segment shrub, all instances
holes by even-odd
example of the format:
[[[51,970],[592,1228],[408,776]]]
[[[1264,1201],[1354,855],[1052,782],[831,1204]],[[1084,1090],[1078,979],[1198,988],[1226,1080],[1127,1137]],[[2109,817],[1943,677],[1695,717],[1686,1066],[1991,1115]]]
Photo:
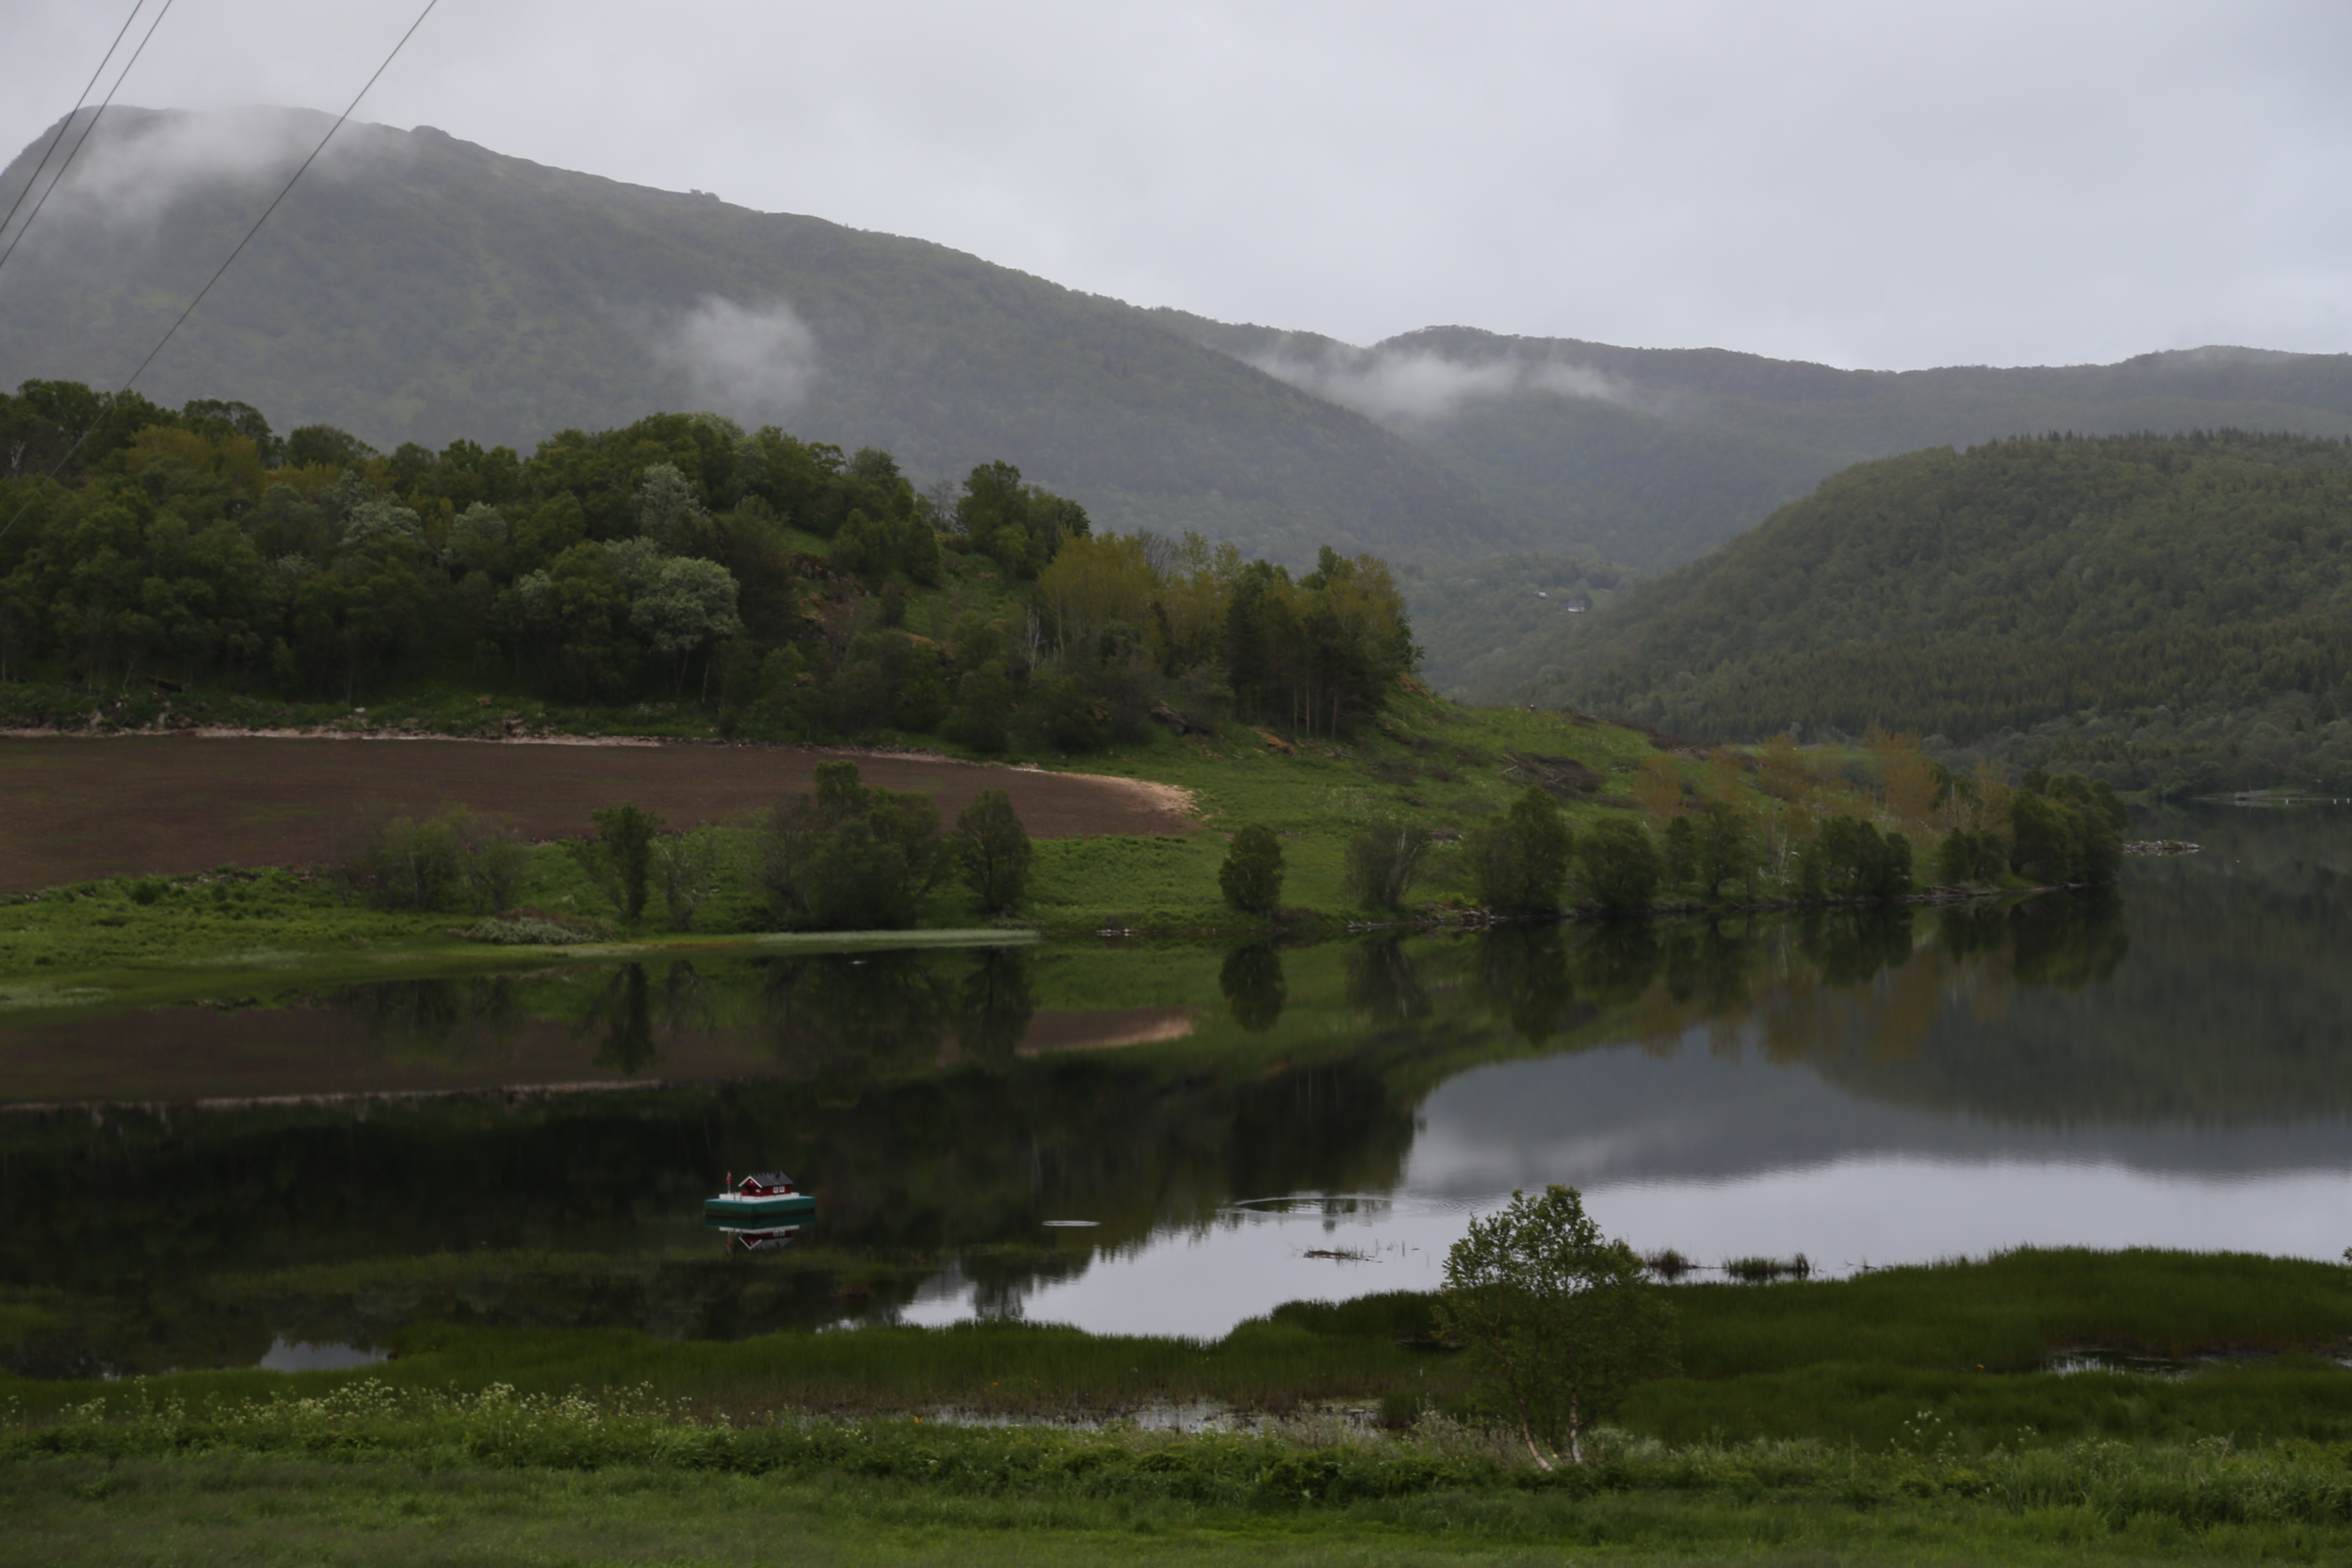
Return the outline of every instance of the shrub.
[[[452,932],[460,939],[502,945],[565,945],[584,940],[583,933],[566,925],[535,916],[518,915],[482,921]]]
[[[460,811],[451,816],[457,879],[472,913],[491,913],[512,905],[530,869],[530,852],[508,818],[478,816]]]
[[[864,785],[854,763],[818,763],[814,792],[793,797],[775,810],[759,841],[758,874],[772,917],[782,924],[835,930],[895,929],[913,925],[921,905],[947,869],[950,847],[943,841],[936,805],[929,795]]]
[[[1635,822],[1620,818],[1600,823],[1585,835],[1580,848],[1584,890],[1591,901],[1605,910],[1624,911],[1645,910],[1654,904],[1661,869],[1657,848],[1644,829]]]
[[[1099,749],[1105,742],[1100,721],[1095,714],[1095,700],[1083,682],[1072,676],[1042,676],[1033,682],[1028,700],[1023,704],[1017,716],[1017,727],[1024,742],[1033,746],[1050,745],[1066,752],[1083,752]]]
[[[1515,800],[1504,818],[1472,830],[1465,851],[1474,889],[1482,905],[1506,913],[1534,914],[1557,910],[1574,846],[1572,830],[1551,796],[1540,787],[1531,785]]]
[[[690,931],[697,910],[718,890],[725,858],[721,843],[715,834],[677,833],[662,837],[652,847],[652,865],[675,931]]]
[[[1946,839],[1937,855],[1938,879],[1948,885],[1997,882],[2008,868],[2008,849],[1998,834],[1990,830],[1957,829]]]
[[[1822,885],[1828,895],[1844,899],[1891,900],[1910,892],[1913,881],[1912,852],[1908,839],[1893,830],[1882,834],[1868,823],[1853,816],[1834,816],[1824,822],[1807,858],[1818,865]]]
[[[1270,913],[1279,903],[1284,878],[1284,853],[1279,839],[1271,829],[1260,825],[1250,825],[1237,832],[1219,869],[1219,884],[1224,900],[1234,909],[1249,913]]]
[[[1720,802],[1711,802],[1702,807],[1696,835],[1696,870],[1702,900],[1713,902],[1726,881],[1738,881],[1745,895],[1753,898],[1755,877],[1760,863],[1760,850],[1748,817],[1735,807]]]
[[[989,666],[967,670],[959,680],[956,703],[940,724],[944,737],[983,753],[1003,752],[1010,743],[1010,721],[1013,710],[1012,679],[1000,667]]]
[[[1409,819],[1377,817],[1350,839],[1346,850],[1346,881],[1349,895],[1363,906],[1394,910],[1402,907],[1410,885],[1419,872],[1433,840],[1428,826]]]

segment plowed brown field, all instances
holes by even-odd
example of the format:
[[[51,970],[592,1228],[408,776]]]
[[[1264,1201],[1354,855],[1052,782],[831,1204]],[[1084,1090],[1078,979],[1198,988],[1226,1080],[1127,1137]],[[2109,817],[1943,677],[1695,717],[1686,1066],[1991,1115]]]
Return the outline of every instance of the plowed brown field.
[[[525,836],[541,839],[583,833],[591,811],[631,801],[680,826],[736,821],[809,787],[816,763],[850,754],[868,784],[931,792],[949,821],[984,788],[1006,789],[1034,837],[1185,833],[1191,826],[1181,791],[1132,780],[1030,771],[916,757],[865,755],[790,747],[192,736],[111,738],[48,737],[0,740],[0,891],[20,892],[110,875],[184,874],[226,865],[307,864],[325,858],[338,827],[378,802],[430,811],[448,803],[511,817]]]

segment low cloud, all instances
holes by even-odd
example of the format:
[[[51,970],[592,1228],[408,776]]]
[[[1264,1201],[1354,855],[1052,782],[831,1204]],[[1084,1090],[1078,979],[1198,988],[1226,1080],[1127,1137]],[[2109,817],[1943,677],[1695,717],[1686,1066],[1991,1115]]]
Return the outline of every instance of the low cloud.
[[[779,299],[753,306],[710,295],[692,308],[658,324],[648,336],[656,361],[685,374],[699,405],[751,424],[772,421],[793,413],[805,398],[818,373],[814,336],[791,306]]]
[[[80,146],[43,208],[42,223],[99,222],[117,230],[152,229],[173,205],[226,185],[277,186],[299,167],[334,121],[320,111],[258,108],[201,112],[159,111],[118,105],[108,110]],[[407,134],[374,124],[345,124],[305,177],[306,183],[374,166],[409,145]],[[47,191],[67,151],[75,148],[89,121],[85,110],[58,143],[58,155],[37,177],[31,194],[36,201]],[[48,145],[47,132],[36,145]]]
[[[1471,403],[1502,399],[1531,391],[1640,406],[1633,389],[1591,367],[1560,361],[1508,359],[1468,363],[1423,350],[1333,348],[1306,355],[1283,348],[1249,358],[1251,363],[1283,381],[1379,420],[1394,423],[1431,422],[1451,417]]]

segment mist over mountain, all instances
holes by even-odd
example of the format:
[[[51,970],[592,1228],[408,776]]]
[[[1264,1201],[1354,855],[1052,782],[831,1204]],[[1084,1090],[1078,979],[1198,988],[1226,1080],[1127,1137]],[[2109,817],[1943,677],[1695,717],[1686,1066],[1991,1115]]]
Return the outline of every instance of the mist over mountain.
[[[160,401],[233,396],[260,406],[279,427],[330,422],[382,447],[466,437],[529,447],[559,428],[621,426],[656,409],[709,408],[811,438],[887,447],[921,478],[955,477],[997,458],[1086,504],[1106,526],[1195,527],[1283,559],[1310,559],[1319,542],[1414,555],[1514,543],[1491,508],[1423,450],[1361,416],[1163,330],[1148,313],[916,239],[852,230],[813,217],[750,212],[705,193],[660,192],[506,157],[436,132],[348,124],[140,384]],[[184,113],[110,109],[0,280],[0,383],[37,376],[118,385],[217,266],[330,121],[306,110]],[[9,197],[32,176],[31,148],[0,176]]]
[[[2314,355],[2228,347],[2147,354],[2109,366],[1854,371],[1720,350],[1645,350],[1561,339],[1507,337],[1467,327],[1429,327],[1363,348],[1313,335],[1226,324],[1162,310],[1171,328],[1391,426],[1472,481],[1537,549],[1575,547],[1652,573],[1711,550],[1849,465],[1933,446],[1969,446],[2016,435],[2171,433],[2227,427],[2319,436],[2352,435],[2352,355]]]

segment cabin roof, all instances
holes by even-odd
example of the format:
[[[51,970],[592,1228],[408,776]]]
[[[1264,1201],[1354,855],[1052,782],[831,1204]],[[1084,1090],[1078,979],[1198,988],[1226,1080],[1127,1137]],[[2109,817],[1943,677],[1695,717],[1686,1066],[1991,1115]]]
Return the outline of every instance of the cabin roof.
[[[787,1174],[778,1172],[748,1173],[739,1184],[747,1184],[767,1187],[785,1186],[792,1184],[792,1180]]]

